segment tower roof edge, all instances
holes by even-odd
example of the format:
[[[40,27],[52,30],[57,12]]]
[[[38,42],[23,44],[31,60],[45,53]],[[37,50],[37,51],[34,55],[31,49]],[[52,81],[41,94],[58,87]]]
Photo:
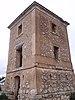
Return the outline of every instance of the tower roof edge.
[[[56,18],[67,25],[68,25],[70,24],[66,21],[65,21],[60,17],[54,13],[43,6],[35,1],[31,4],[31,5],[26,8],[15,20],[8,26],[9,29],[22,17],[31,9],[35,6],[37,6],[41,9],[52,15],[52,16]]]

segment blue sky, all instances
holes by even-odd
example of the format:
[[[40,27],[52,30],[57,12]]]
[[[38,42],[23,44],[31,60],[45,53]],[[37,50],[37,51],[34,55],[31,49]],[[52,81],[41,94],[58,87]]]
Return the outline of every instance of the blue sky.
[[[8,28],[7,27],[19,14],[33,2],[33,0],[27,0],[29,1],[25,0],[0,0],[0,76],[3,75],[5,75],[6,71],[7,64],[8,58],[8,54],[9,42],[10,32]],[[70,48],[72,62],[74,70],[75,70],[75,43],[74,45],[75,41],[75,11],[74,13],[75,5],[75,1],[73,0],[36,0],[36,1],[44,6],[56,14],[61,17],[65,20],[69,22],[71,24],[68,27],[68,33]]]

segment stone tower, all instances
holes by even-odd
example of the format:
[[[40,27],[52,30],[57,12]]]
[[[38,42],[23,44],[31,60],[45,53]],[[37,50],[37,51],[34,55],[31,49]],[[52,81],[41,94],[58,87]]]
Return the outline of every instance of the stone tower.
[[[74,90],[73,85],[73,75],[74,75],[72,66],[71,61],[69,46],[67,32],[67,25],[69,25],[69,23],[65,21],[61,18],[38,3],[37,2],[33,2],[30,6],[21,13],[8,27],[10,30],[10,39],[9,50],[8,63],[6,76],[5,87],[5,91],[11,100],[70,100],[69,98],[69,94]]]

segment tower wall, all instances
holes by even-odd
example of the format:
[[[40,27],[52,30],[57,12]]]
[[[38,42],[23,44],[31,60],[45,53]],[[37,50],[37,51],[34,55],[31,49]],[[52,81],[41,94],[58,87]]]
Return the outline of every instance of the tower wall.
[[[16,24],[11,27],[10,32],[10,39],[9,48],[8,63],[6,76],[5,87],[5,91],[9,97],[10,99],[15,100],[16,90],[15,81],[15,77],[20,77],[20,87],[17,95],[18,97],[20,93],[21,98],[20,96],[21,99],[22,95],[34,92],[35,90],[36,92],[36,71],[34,67],[35,65],[35,56],[34,56],[36,51],[35,50],[35,10],[34,8],[32,9],[23,16]],[[22,66],[17,66],[19,65],[15,62],[18,62],[19,64],[19,59],[17,55],[17,53],[22,46]],[[22,23],[22,31],[19,35],[18,32],[18,28]]]
[[[36,47],[37,48],[36,55],[36,63],[37,67],[36,76],[37,92],[39,96],[41,93],[41,98],[40,100],[44,99],[47,100],[47,99],[52,100],[70,100],[70,94],[73,90],[74,91],[73,77],[74,75],[72,66],[71,61],[69,45],[68,41],[67,26],[63,23],[57,19],[42,10],[37,8],[36,10],[36,14],[37,30],[36,34],[37,38]],[[54,51],[54,46],[55,46],[59,48],[58,55],[58,59],[55,58]],[[53,22],[56,26],[56,31],[54,32],[52,32],[52,24]]]

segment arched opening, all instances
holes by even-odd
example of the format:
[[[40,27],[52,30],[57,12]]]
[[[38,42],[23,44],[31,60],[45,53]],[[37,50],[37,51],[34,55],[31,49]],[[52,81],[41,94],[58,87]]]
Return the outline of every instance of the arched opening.
[[[15,99],[18,100],[18,96],[20,85],[20,78],[21,77],[17,76],[15,78]]]

